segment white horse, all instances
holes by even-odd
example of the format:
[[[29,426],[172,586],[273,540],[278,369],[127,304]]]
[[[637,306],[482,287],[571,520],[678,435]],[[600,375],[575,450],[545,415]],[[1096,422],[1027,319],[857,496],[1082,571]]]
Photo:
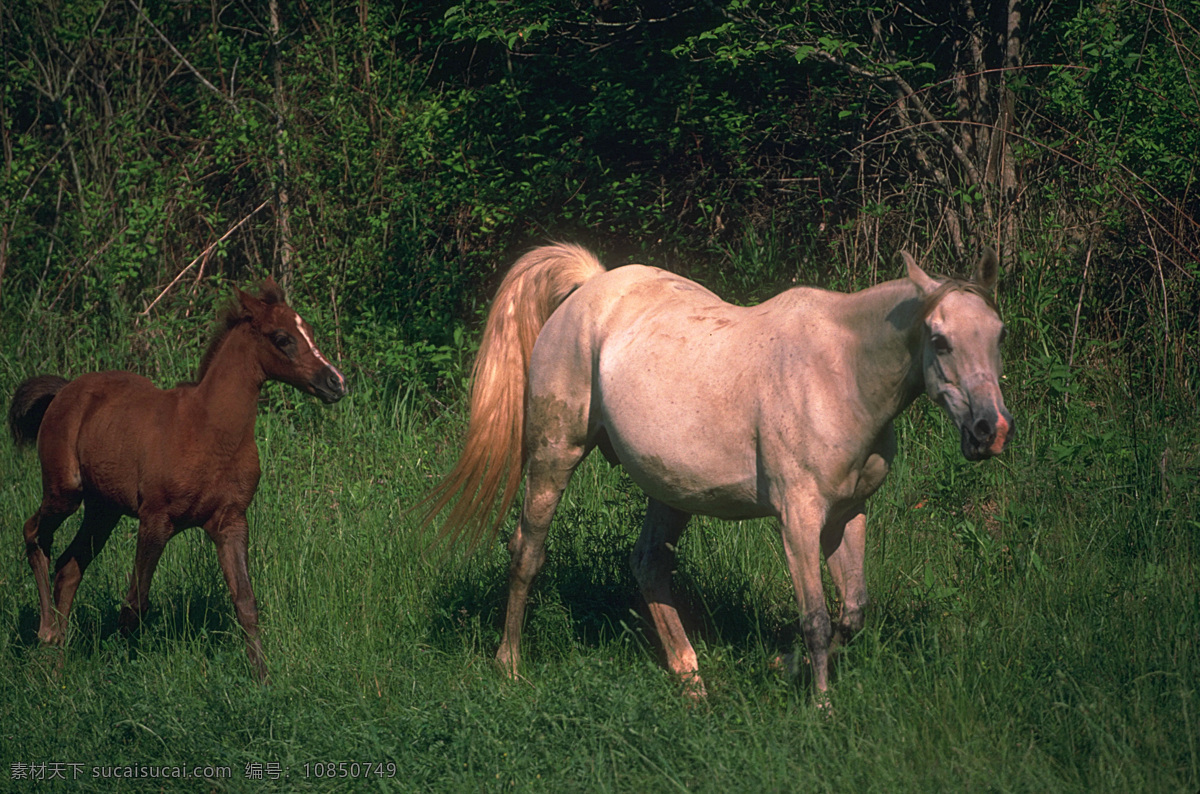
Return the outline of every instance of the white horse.
[[[667,663],[697,697],[705,695],[695,653],[683,630],[669,587],[676,543],[693,512],[731,519],[777,516],[817,691],[826,693],[830,640],[847,638],[862,627],[864,604],[865,500],[882,484],[896,450],[893,419],[923,391],[942,406],[960,430],[963,456],[975,461],[1002,452],[1014,428],[999,387],[1003,326],[992,296],[998,269],[997,255],[986,249],[971,281],[933,279],[905,252],[906,277],[851,294],[797,287],[754,307],[733,306],[692,281],[656,268],[633,265],[606,271],[594,256],[578,246],[559,244],[536,249],[522,257],[505,277],[490,312],[475,367],[465,448],[455,468],[427,498],[429,518],[454,501],[442,533],[475,545],[484,534],[496,534],[527,471],[523,513],[511,541],[510,587],[504,634],[496,659],[509,675],[517,675],[522,624],[530,587],[545,558],[544,544],[554,512],[574,470],[594,447],[623,467],[650,498],[643,528],[630,560],[665,650]],[[836,627],[828,615],[819,567],[822,552],[842,599]]]

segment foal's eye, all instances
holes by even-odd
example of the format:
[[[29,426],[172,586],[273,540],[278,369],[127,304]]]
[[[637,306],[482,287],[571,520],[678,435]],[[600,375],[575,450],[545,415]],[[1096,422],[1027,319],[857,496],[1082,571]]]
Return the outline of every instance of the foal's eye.
[[[933,347],[938,354],[945,354],[950,352],[952,348],[948,339],[943,334],[933,334],[930,339],[930,341]]]
[[[279,350],[284,350],[294,343],[294,339],[287,333],[280,331],[276,331],[271,334],[271,341]]]

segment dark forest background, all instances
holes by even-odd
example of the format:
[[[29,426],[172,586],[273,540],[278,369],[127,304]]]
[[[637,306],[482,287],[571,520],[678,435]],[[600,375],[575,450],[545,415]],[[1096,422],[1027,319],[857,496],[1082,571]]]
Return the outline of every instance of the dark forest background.
[[[210,312],[228,285],[275,274],[362,384],[407,380],[436,392],[462,376],[463,358],[499,274],[525,249],[553,238],[584,242],[610,266],[636,260],[682,271],[735,300],[754,301],[797,282],[849,289],[898,274],[893,253],[906,246],[935,271],[965,271],[984,243],[1000,251],[1005,266],[1002,293],[1023,353],[1045,357],[1043,375],[1064,389],[1075,370],[1103,368],[1132,390],[1183,401],[1195,397],[1200,230],[1196,179],[1200,157],[1200,3],[1190,0],[1079,3],[969,0],[902,4],[672,0],[489,0],[485,2],[9,1],[0,10],[0,345],[11,369],[54,329],[87,327],[96,339]]]

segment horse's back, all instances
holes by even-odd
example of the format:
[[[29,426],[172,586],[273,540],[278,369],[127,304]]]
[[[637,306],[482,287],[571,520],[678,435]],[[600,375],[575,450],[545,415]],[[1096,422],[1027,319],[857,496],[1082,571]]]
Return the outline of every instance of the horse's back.
[[[634,367],[656,366],[655,358],[669,359],[663,365],[687,356],[711,356],[722,338],[714,333],[738,324],[737,313],[747,311],[727,303],[701,285],[667,271],[643,265],[625,265],[592,278],[572,293],[549,319],[539,335],[532,354],[530,376],[535,393],[546,379],[558,381],[566,377],[590,389],[593,373],[610,374],[632,358]],[[700,337],[706,337],[707,346],[695,344]],[[568,384],[559,381],[556,389],[560,391]]]
[[[44,423],[51,428],[63,426],[81,426],[98,420],[110,425],[112,421],[104,417],[104,412],[113,411],[125,414],[144,414],[148,409],[152,410],[163,394],[150,380],[138,374],[121,371],[101,371],[81,375],[64,386],[46,412]]]
[[[727,345],[737,348],[736,357],[744,357],[746,347],[758,348],[790,332],[782,323],[824,332],[837,323],[838,304],[848,295],[810,287],[794,287],[757,306],[744,307],[729,303],[708,289],[680,275],[649,266],[631,265],[613,269],[589,280],[565,301],[554,319],[566,324],[572,332],[590,332],[610,350],[620,344],[669,348],[684,345],[710,358]],[[815,346],[820,339],[809,339]]]
[[[641,265],[628,265],[599,274],[584,283],[568,297],[550,317],[539,334],[531,354],[529,375],[531,395],[536,399],[539,394],[554,395],[572,405],[587,405],[596,364],[614,344],[615,337],[640,323],[645,318],[665,308],[677,309],[681,299],[688,302],[720,302],[717,297],[697,284],[660,269]]]
[[[587,314],[608,328],[625,327],[650,310],[661,312],[680,311],[687,307],[722,304],[728,306],[716,295],[699,284],[676,274],[655,267],[642,265],[629,265],[610,270],[587,281],[563,303],[563,308],[570,312],[574,307],[585,306]]]

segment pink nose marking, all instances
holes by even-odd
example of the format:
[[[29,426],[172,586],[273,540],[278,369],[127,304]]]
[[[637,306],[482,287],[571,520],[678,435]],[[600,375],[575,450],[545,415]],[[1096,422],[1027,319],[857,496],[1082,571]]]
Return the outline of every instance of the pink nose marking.
[[[993,441],[988,450],[993,455],[1000,454],[1004,449],[1010,428],[1009,424],[1002,415],[998,414],[996,428],[996,433]]]

